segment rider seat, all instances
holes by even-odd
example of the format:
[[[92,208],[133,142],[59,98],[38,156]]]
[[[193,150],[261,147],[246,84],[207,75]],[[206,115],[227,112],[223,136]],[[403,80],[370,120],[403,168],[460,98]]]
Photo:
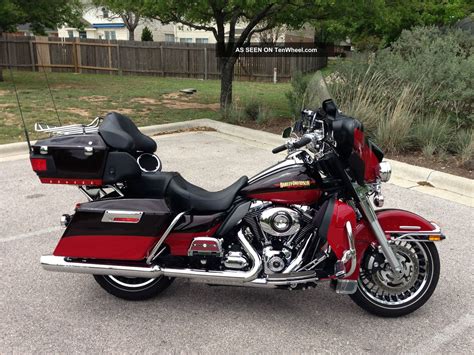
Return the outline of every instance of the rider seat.
[[[145,173],[137,180],[128,182],[128,188],[130,193],[141,197],[156,198],[165,198],[172,210],[176,212],[191,211],[199,213],[216,212],[226,211],[231,205],[237,193],[248,183],[248,177],[244,176],[240,178],[233,184],[222,190],[214,192],[210,192],[187,181],[178,172],[158,172],[151,174]]]

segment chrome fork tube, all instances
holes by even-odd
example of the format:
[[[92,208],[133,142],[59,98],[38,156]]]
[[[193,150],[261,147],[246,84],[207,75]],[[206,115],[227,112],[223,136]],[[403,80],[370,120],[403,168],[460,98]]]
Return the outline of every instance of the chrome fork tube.
[[[367,196],[360,196],[360,206],[364,215],[367,219],[369,223],[371,228],[375,235],[378,241],[384,255],[393,270],[401,273],[401,265],[398,259],[389,244],[387,240],[384,232],[381,227],[374,210],[370,204],[370,202]]]

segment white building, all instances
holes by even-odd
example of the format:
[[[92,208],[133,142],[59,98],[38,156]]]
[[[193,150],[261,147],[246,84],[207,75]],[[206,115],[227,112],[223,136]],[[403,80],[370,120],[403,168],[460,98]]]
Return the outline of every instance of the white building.
[[[80,29],[64,26],[58,30],[58,36],[66,38],[80,38],[120,40],[129,40],[129,32],[121,17],[109,12],[106,8],[91,7],[84,12],[83,19],[84,29]],[[152,32],[154,41],[166,41],[164,40],[175,38],[175,25],[162,25],[159,21],[143,20],[139,24],[135,30],[135,40],[140,40],[143,29],[146,25]]]

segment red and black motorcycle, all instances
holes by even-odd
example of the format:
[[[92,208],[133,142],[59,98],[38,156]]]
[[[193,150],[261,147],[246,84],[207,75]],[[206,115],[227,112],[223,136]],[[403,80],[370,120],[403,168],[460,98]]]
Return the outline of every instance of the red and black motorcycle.
[[[51,133],[64,133],[38,142],[32,147],[31,164],[43,183],[78,185],[89,201],[77,205],[73,215],[63,215],[61,223],[67,228],[52,255],[41,256],[41,263],[45,270],[91,274],[108,293],[130,300],[146,299],[163,291],[178,277],[197,279],[209,284],[275,288],[292,290],[305,289],[326,280],[338,294],[348,294],[362,308],[380,316],[399,316],[413,312],[430,298],[438,282],[440,267],[438,252],[433,242],[445,239],[438,226],[411,212],[394,209],[374,209],[369,199],[373,195],[374,204],[380,208],[384,202],[379,186],[390,178],[391,170],[380,149],[365,137],[361,123],[340,113],[330,98],[316,111],[305,110],[293,128],[285,130],[284,137],[294,136],[286,144],[274,149],[274,154],[288,149],[288,157],[250,179],[244,176],[222,191],[210,192],[188,182],[177,172],[159,172],[161,165],[154,154],[156,142],[139,131],[130,119],[117,113],[108,114],[97,129],[74,134],[63,128],[51,129]]]

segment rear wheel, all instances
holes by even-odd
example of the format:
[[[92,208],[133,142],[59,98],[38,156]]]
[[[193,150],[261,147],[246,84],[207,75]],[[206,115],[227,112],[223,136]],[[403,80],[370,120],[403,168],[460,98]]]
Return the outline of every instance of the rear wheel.
[[[161,276],[157,278],[135,278],[119,276],[105,275],[93,275],[98,284],[109,293],[117,297],[129,300],[143,300],[151,298],[157,295],[166,289],[171,284],[174,279],[169,277]]]
[[[434,243],[398,241],[391,244],[392,248],[400,261],[403,270],[400,274],[393,273],[390,267],[381,253],[374,249],[368,250],[362,263],[357,290],[351,297],[356,304],[373,314],[386,317],[396,317],[406,315],[420,308],[432,295],[439,279],[440,267],[439,255]]]

